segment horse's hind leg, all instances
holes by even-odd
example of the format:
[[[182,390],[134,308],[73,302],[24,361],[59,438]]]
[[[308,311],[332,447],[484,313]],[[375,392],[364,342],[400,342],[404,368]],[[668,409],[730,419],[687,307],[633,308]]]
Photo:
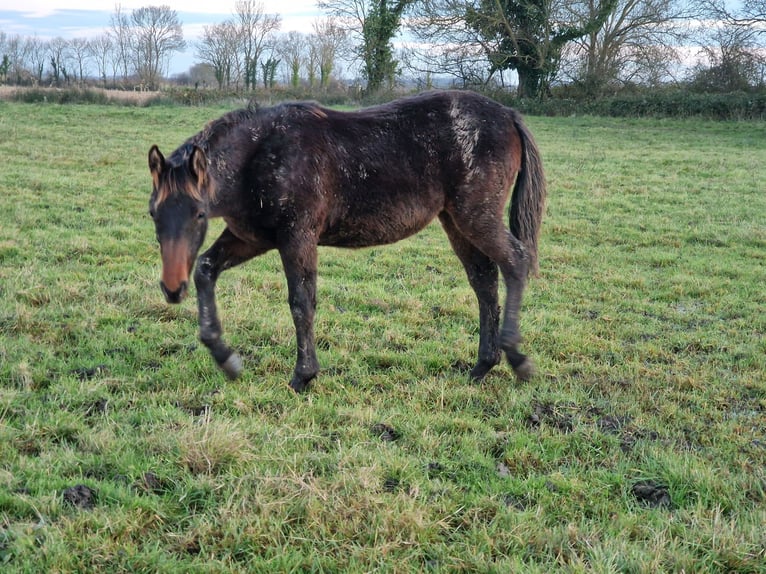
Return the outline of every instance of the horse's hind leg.
[[[519,240],[503,227],[495,234],[489,234],[482,239],[479,248],[485,251],[499,266],[506,285],[506,303],[500,337],[500,345],[518,378],[524,381],[528,380],[534,375],[534,363],[517,349],[521,341],[519,322],[520,310],[528,269],[528,262],[525,249]]]
[[[524,247],[504,226],[499,219],[495,222],[488,223],[486,213],[476,212],[462,216],[459,220],[453,216],[457,229],[466,239],[499,267],[506,285],[506,302],[498,346],[503,350],[517,377],[521,380],[529,380],[534,373],[534,366],[532,361],[518,350],[521,339],[519,324],[520,307],[528,269],[528,262]],[[480,227],[472,224],[476,221],[484,222]]]
[[[501,356],[500,348],[498,343],[500,310],[498,300],[498,269],[496,264],[468,241],[459,231],[449,215],[442,213],[440,219],[455,252],[466,270],[469,282],[476,294],[479,303],[480,321],[480,337],[477,363],[470,372],[470,376],[477,380],[481,379],[495,366],[500,362]]]

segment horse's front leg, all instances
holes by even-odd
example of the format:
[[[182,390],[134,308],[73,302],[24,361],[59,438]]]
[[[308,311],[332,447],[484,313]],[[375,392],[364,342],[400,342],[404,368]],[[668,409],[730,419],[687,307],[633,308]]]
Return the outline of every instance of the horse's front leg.
[[[222,271],[233,267],[269,250],[272,247],[265,245],[255,245],[242,241],[231,233],[227,228],[208,250],[198,258],[194,278],[197,293],[200,339],[210,351],[218,366],[232,379],[238,378],[242,370],[242,361],[239,355],[231,350],[222,340],[222,331],[215,300],[215,288],[218,277]]]
[[[313,326],[316,308],[317,252],[316,242],[303,241],[280,248],[280,254],[287,279],[289,304],[296,332],[297,348],[297,358],[293,376],[289,384],[292,389],[299,393],[306,390],[311,380],[315,378],[319,370],[319,365],[316,355]]]

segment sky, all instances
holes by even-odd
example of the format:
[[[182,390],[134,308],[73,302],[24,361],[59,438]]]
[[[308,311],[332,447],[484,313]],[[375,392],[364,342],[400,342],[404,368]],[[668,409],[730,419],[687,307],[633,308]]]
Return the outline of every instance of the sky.
[[[122,11],[129,14],[134,9],[152,5],[167,5],[176,11],[183,26],[185,39],[189,46],[185,53],[174,55],[170,63],[170,75],[185,72],[195,61],[193,44],[201,34],[204,26],[219,23],[233,15],[235,0],[121,0],[113,2],[101,0],[0,0],[0,31],[10,36],[35,36],[45,40],[60,36],[66,39],[78,37],[95,38],[107,30],[116,4],[120,4]],[[312,31],[312,23],[323,14],[316,8],[316,0],[260,0],[266,14],[281,14],[282,20],[281,32],[298,31],[307,33]]]

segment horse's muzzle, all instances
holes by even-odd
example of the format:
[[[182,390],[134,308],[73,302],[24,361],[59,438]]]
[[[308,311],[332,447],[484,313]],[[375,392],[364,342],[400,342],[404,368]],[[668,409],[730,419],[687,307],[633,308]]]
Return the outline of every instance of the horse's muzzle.
[[[160,281],[160,286],[166,300],[170,304],[178,304],[183,300],[187,293],[188,288],[188,284],[186,281],[182,282],[179,288],[175,291],[171,291],[168,289],[163,281]]]

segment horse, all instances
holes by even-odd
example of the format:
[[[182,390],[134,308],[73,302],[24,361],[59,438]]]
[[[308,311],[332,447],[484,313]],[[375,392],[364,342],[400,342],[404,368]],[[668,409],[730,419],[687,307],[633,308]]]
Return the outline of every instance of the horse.
[[[416,233],[438,217],[478,299],[480,327],[478,357],[469,377],[480,381],[505,355],[519,381],[533,377],[534,362],[520,351],[519,311],[527,277],[538,273],[538,241],[546,196],[546,184],[539,149],[517,111],[471,91],[448,90],[428,92],[353,111],[332,110],[313,102],[286,102],[270,107],[252,106],[232,111],[209,123],[165,158],[155,144],[147,153],[152,185],[149,207],[160,248],[162,264],[160,287],[168,304],[180,303],[187,293],[192,270],[197,293],[199,337],[226,376],[235,380],[244,369],[241,357],[224,343],[215,300],[215,286],[220,273],[273,249],[278,251],[287,281],[288,301],[296,333],[297,359],[289,386],[298,393],[306,390],[319,371],[314,334],[318,246],[356,248],[393,243]],[[211,218],[221,217],[227,225],[221,234],[197,260]],[[504,313],[498,303],[498,268],[507,287]],[[508,227],[504,222],[507,203]]]

